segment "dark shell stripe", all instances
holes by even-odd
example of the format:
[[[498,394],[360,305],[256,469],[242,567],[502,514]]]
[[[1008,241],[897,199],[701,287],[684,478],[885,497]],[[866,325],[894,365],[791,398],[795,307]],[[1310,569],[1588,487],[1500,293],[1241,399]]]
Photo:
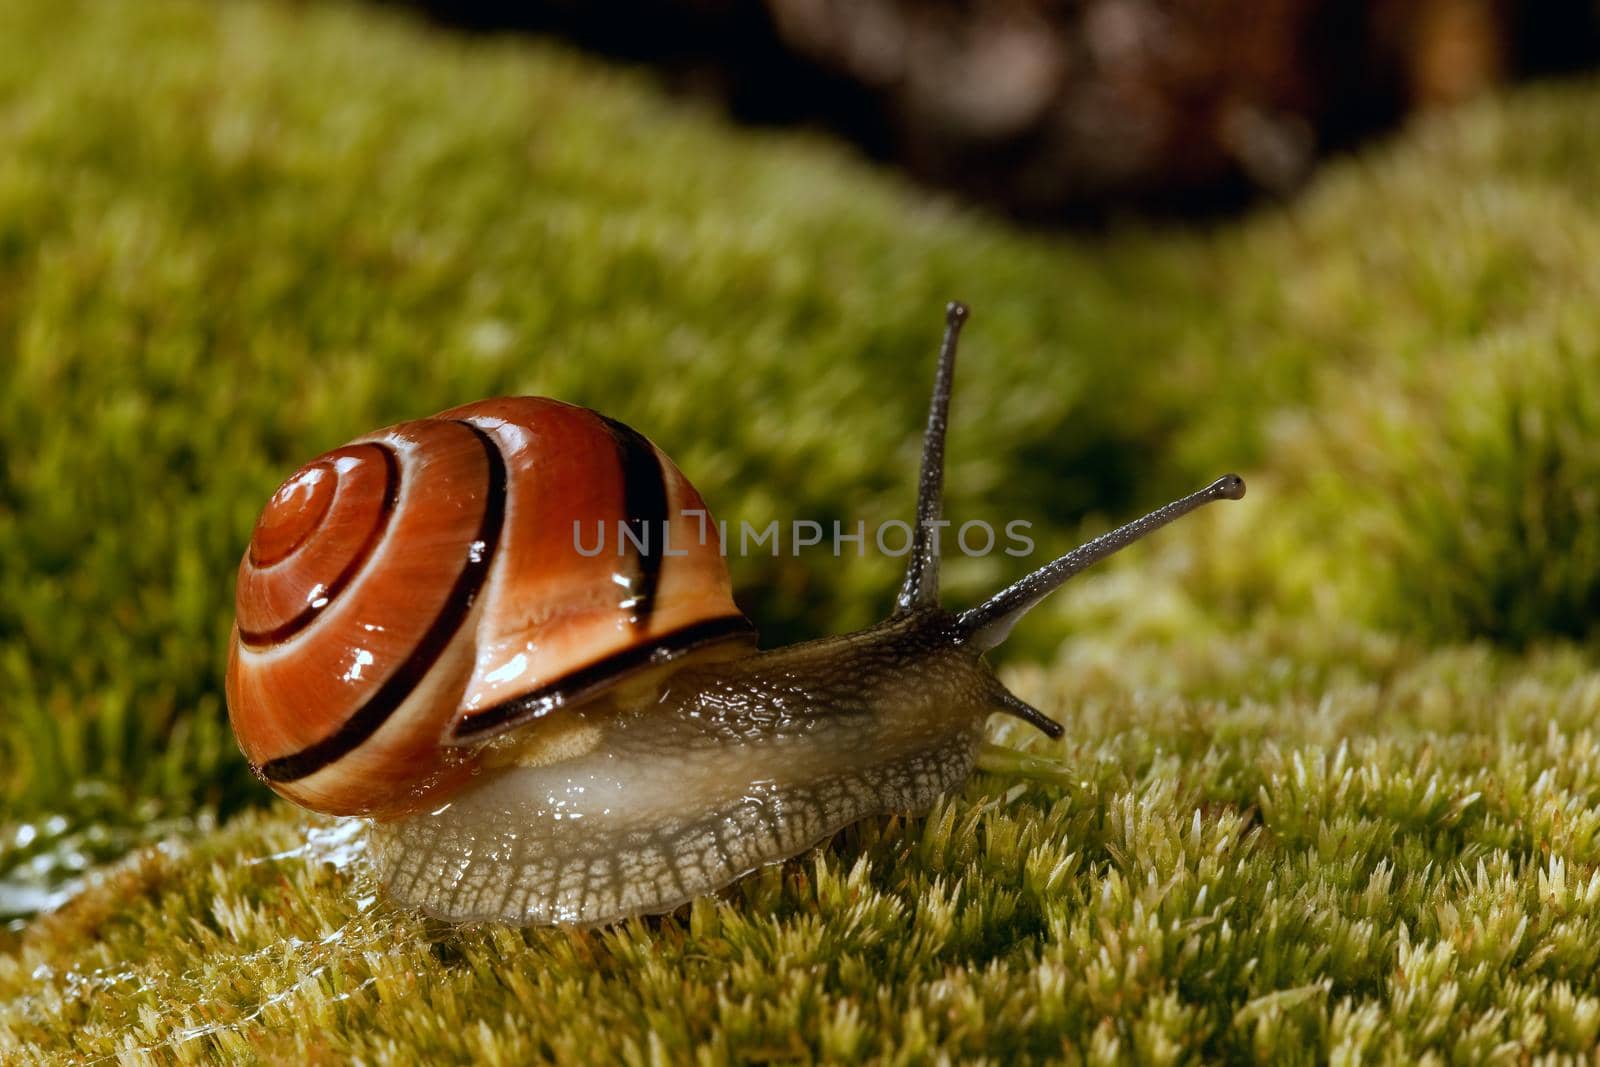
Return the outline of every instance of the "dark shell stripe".
[[[359,573],[387,531],[397,503],[400,489],[400,470],[397,456],[390,446],[375,442],[368,445],[381,455],[385,465],[385,490],[380,512],[362,544],[336,576],[321,592],[317,599],[307,604],[300,613],[278,626],[259,632],[240,628],[239,638],[244,647],[253,651],[263,651],[287,642],[307,628],[328,605],[332,604],[355,576]],[[301,543],[311,534],[308,530]]]
[[[635,671],[660,664],[700,647],[735,637],[755,637],[754,625],[744,615],[732,615],[703,621],[675,631],[649,643],[631,647],[576,671],[520,697],[463,717],[454,725],[448,743],[465,744],[480,741],[527,720],[539,717],[584,697]]]
[[[602,415],[597,415],[611,434],[617,445],[618,461],[623,472],[626,520],[643,549],[634,549],[636,575],[632,591],[631,622],[636,630],[643,631],[648,629],[664,560],[662,543],[669,514],[668,494],[661,463],[654,448],[646,438],[627,425]]]
[[[291,782],[308,776],[346,756],[378,731],[426,676],[468,616],[493,563],[504,523],[507,492],[507,468],[499,449],[488,435],[467,421],[455,420],[473,433],[485,450],[489,473],[484,511],[478,531],[456,580],[437,615],[419,643],[384,684],[331,735],[296,752],[270,760],[261,766],[260,774],[271,782]]]

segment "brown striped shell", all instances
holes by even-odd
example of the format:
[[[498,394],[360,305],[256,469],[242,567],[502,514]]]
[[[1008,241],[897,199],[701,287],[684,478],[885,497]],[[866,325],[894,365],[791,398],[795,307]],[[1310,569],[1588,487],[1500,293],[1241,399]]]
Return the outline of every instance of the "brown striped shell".
[[[735,606],[717,532],[698,493],[669,459],[636,431],[589,410],[542,398],[506,398],[482,401],[376,432],[311,461],[283,483],[260,516],[238,574],[236,619],[227,672],[227,698],[236,737],[254,769],[277,792],[303,806],[332,814],[397,815],[436,800],[473,773],[475,742],[594,694],[635,671],[716,641],[753,640],[753,629]]]

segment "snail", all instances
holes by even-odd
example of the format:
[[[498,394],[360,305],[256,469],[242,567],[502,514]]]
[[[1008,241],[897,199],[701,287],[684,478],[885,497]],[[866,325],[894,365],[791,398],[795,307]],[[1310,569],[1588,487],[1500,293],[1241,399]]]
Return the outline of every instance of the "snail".
[[[537,397],[487,399],[377,431],[311,461],[288,478],[264,507],[240,565],[226,679],[227,704],[236,737],[255,774],[284,798],[321,813],[371,818],[369,850],[386,891],[401,905],[445,920],[588,925],[671,910],[764,865],[795,856],[868,815],[922,811],[969,776],[990,713],[1012,714],[1056,739],[1064,728],[1005,689],[984,659],[1026,612],[1078,571],[1207,502],[1243,496],[1243,480],[1230,475],[1067,553],[964,612],[946,610],[938,597],[945,434],[957,343],[968,309],[949,304],[922,452],[916,516],[904,580],[887,620],[855,633],[759,651],[751,622],[736,608],[720,540],[699,494],[668,457],[634,429],[587,409]],[[614,551],[591,551],[577,532],[611,521],[624,533]]]

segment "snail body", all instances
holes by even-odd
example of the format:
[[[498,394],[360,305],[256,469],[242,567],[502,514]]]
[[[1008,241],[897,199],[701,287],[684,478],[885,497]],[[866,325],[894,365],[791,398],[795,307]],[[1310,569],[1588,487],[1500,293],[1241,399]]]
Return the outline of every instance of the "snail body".
[[[379,825],[373,837],[374,853],[392,896],[407,906],[436,916],[532,923],[597,923],[636,913],[669,910],[763,865],[795,855],[862,818],[886,811],[919,812],[969,776],[986,717],[999,706],[1000,685],[976,653],[949,638],[953,616],[911,616],[858,633],[679,669],[643,699],[598,698],[493,750],[484,782],[435,812]]]
[[[1202,504],[1244,493],[1233,475],[1068,553],[963,613],[939,605],[937,527],[941,509],[944,438],[957,338],[967,310],[950,305],[925,440],[917,515],[906,578],[889,619],[859,632],[762,652],[733,602],[725,565],[702,500],[669,459],[635,431],[587,410],[533,397],[485,401],[374,434],[302,467],[268,503],[240,569],[238,614],[228,667],[229,716],[253,770],[280,794],[315,811],[372,817],[371,851],[386,889],[400,904],[451,921],[493,920],[521,924],[591,924],[670,910],[765,864],[792,857],[865,816],[923,810],[970,775],[988,715],[1009,713],[1058,738],[1062,727],[1003,688],[983,657],[1024,613],[1077,571]],[[639,529],[627,552],[587,554],[575,541],[576,522],[614,517]]]

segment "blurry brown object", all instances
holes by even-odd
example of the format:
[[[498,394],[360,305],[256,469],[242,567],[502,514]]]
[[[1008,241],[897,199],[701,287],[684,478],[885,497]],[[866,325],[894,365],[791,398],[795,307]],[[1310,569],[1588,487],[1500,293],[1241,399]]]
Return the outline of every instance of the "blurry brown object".
[[[566,0],[503,8],[494,4],[415,0],[442,19],[487,28],[530,28],[565,34],[592,48],[661,65],[675,84],[724,99],[737,116],[758,121],[821,123],[842,131],[875,157],[899,163],[920,178],[1028,218],[1060,220],[1126,207],[1184,209],[1233,206],[1260,192],[1285,193],[1299,186],[1320,156],[1392,125],[1412,109],[1450,105],[1511,77],[1589,66],[1600,52],[1600,0],[827,0],[636,0],[597,6]]]
[[[1185,4],[1140,0],[1102,0],[1072,6],[998,0],[960,5],[906,3],[901,0],[769,0],[780,35],[801,53],[864,84],[881,96],[899,138],[897,153],[912,171],[1026,213],[1041,213],[1114,199],[1153,199],[1169,193],[1215,189],[1239,176],[1269,190],[1289,188],[1304,175],[1314,152],[1314,81],[1297,44],[1312,5],[1299,0],[1224,0]]]
[[[1049,214],[1119,201],[1154,202],[1227,197],[1246,190],[1288,191],[1304,180],[1320,148],[1348,137],[1341,123],[1389,120],[1410,106],[1452,103],[1501,79],[1511,37],[1507,10],[1487,0],[1380,0],[1362,5],[1303,0],[1094,0],[1073,4],[1034,0],[976,0],[966,3],[918,3],[907,0],[767,0],[780,37],[797,51],[879,94],[899,138],[895,154],[917,174],[1027,214]]]

